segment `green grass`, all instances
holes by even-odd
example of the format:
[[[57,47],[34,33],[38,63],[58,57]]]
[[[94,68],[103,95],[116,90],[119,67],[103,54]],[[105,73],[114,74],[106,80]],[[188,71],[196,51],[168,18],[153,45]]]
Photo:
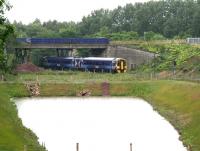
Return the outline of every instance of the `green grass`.
[[[46,71],[38,73],[23,73],[19,74],[16,76],[10,76],[6,79],[8,79],[8,81],[13,82],[23,83],[25,82],[38,80],[41,83],[81,83],[94,82],[92,81],[99,82],[108,81],[112,82],[121,81],[126,82],[131,81],[135,78],[134,77],[133,75],[128,73],[122,74],[104,73],[83,72],[77,71],[54,71],[48,70],[50,71]]]
[[[200,116],[200,85],[192,83],[186,82],[168,81],[170,82],[164,82],[156,83],[157,87],[155,91],[145,97],[150,100],[151,100],[151,102],[156,109],[173,124],[179,131],[181,135],[181,140],[183,140],[184,144],[187,144],[187,146],[192,148],[193,151],[199,151],[200,149]]]
[[[5,84],[0,84],[0,151],[21,151],[24,149],[24,145],[26,145],[29,151],[36,151],[36,150],[40,151],[44,150],[39,144],[37,141],[37,137],[29,130],[24,128],[21,121],[18,117],[17,115],[17,111],[15,105],[11,100],[10,102],[10,98],[17,97],[21,97],[28,96],[28,93],[25,88],[23,84],[13,84],[3,83]]]
[[[0,151],[16,151],[23,150],[24,145],[30,146],[28,150],[42,150],[42,149],[37,142],[36,136],[29,130],[25,129],[22,125],[21,121],[17,116],[16,106],[9,100],[13,97],[19,97],[30,96],[23,83],[29,81],[39,80],[40,84],[41,96],[76,96],[81,90],[90,90],[93,96],[101,96],[103,92],[102,89],[102,82],[106,81],[110,83],[110,96],[134,96],[143,98],[153,105],[154,108],[174,125],[181,135],[181,138],[185,145],[189,148],[191,147],[193,151],[200,151],[200,88],[200,84],[191,82],[167,80],[141,81],[136,81],[132,74],[104,74],[100,73],[96,74],[92,73],[76,72],[54,72],[50,71],[36,74],[19,74],[15,77],[8,77],[9,81],[0,83]]]

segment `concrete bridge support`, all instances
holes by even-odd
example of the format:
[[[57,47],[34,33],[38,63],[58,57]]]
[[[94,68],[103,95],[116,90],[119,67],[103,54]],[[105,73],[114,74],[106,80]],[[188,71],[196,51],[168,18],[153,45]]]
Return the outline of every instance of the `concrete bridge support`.
[[[155,54],[153,53],[148,52],[135,49],[119,46],[108,46],[108,47],[104,53],[103,52],[102,56],[107,57],[114,57],[125,58],[127,61],[127,65],[129,70],[131,70],[138,66],[139,65],[150,62],[155,56]]]
[[[16,47],[15,51],[15,55],[17,63],[24,63],[31,62],[31,50],[25,49],[17,49]]]
[[[61,49],[57,48],[56,51],[57,57],[65,57],[72,56],[73,49]]]

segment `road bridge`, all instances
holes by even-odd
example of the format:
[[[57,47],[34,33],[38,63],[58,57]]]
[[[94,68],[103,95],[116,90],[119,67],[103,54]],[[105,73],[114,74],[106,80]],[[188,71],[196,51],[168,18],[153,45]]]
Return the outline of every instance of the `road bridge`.
[[[15,44],[13,45],[9,45],[7,48],[15,51],[16,58],[17,58],[19,63],[24,63],[31,59],[30,58],[31,51],[34,49],[47,49],[50,51],[55,51],[57,52],[57,56],[72,56],[74,50],[81,49],[89,49],[101,52],[107,49],[107,48],[109,44],[109,39],[105,38],[17,38]]]
[[[108,44],[109,44],[109,40],[106,38],[17,38],[16,41],[17,42],[14,46],[14,48],[21,49],[72,49],[89,48],[99,48],[106,49]]]

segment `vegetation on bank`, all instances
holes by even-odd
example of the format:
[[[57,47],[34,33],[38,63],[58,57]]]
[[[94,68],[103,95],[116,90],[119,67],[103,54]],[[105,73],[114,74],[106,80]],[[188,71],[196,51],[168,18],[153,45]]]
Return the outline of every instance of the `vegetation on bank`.
[[[85,72],[81,71],[59,71],[45,70],[47,71],[43,71],[36,73],[20,73],[16,75],[18,76],[11,75],[5,76],[7,77],[7,81],[12,82],[20,82],[20,83],[32,81],[36,81],[36,80],[40,83],[81,83],[100,82],[105,82],[105,80],[108,82],[128,82],[134,80],[134,76],[133,75],[128,73],[124,74],[120,74],[104,73]]]
[[[177,44],[173,43],[169,44],[160,43],[162,44],[151,42],[147,42],[146,43],[142,43],[139,47],[148,51],[156,53],[157,57],[149,64],[144,66],[142,66],[143,70],[154,70],[159,71],[172,70],[176,70],[181,71],[184,73],[186,73],[192,71],[192,70],[198,72],[200,71],[200,66],[198,62],[199,62],[200,58],[200,48],[196,47],[192,45],[184,44]]]
[[[29,96],[28,92],[23,84],[18,84],[0,83],[0,151],[23,151],[26,147],[28,151],[44,151],[45,149],[41,147],[41,146],[37,141],[37,137],[31,130],[27,129],[22,125],[22,121],[18,118],[17,111],[17,110],[14,103],[10,99],[14,97],[25,97]]]
[[[200,46],[199,44],[193,45],[188,44],[187,45],[186,40],[152,40],[148,41],[140,40],[131,40],[127,41],[116,41],[112,42],[112,45],[119,45],[127,47],[134,48],[145,51],[147,51],[155,53],[155,57],[156,58],[146,64],[139,65],[137,69],[135,69],[135,73],[144,72],[142,73],[155,72],[161,72],[165,71],[176,72],[177,77],[178,76],[184,77],[193,76],[198,76],[199,78],[200,72]]]
[[[14,103],[10,101],[10,98],[15,97],[23,97],[31,95],[26,90],[24,83],[37,80],[40,84],[40,96],[75,96],[84,90],[89,90],[93,96],[102,96],[103,92],[103,82],[109,83],[109,92],[110,96],[134,96],[143,98],[152,104],[156,110],[157,110],[175,126],[181,135],[181,138],[185,145],[193,151],[200,151],[200,122],[199,118],[200,114],[199,107],[200,109],[200,85],[196,83],[170,80],[155,80],[151,81],[143,80],[134,80],[133,75],[128,73],[122,74],[83,73],[77,72],[62,72],[59,74],[56,72],[50,72],[36,75],[28,74],[20,74],[15,77],[10,77],[9,82],[0,82],[0,122],[1,120],[0,129],[0,150],[9,151],[14,151],[23,150],[24,145],[28,146],[29,150],[44,150],[37,142],[37,137],[29,130],[25,129],[17,116],[17,112]]]

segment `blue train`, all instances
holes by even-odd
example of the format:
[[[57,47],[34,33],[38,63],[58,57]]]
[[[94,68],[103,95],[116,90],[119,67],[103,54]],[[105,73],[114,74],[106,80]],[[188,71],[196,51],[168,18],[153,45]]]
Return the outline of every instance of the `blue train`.
[[[109,39],[105,38],[17,38],[16,41],[20,43],[24,43],[37,44],[109,44]]]
[[[121,58],[113,58],[95,57],[78,58],[74,57],[43,57],[42,60],[42,64],[44,68],[47,68],[59,70],[64,70],[68,69],[73,70],[79,70],[97,72],[108,72],[119,73],[123,73],[127,71],[127,64],[125,59]]]

